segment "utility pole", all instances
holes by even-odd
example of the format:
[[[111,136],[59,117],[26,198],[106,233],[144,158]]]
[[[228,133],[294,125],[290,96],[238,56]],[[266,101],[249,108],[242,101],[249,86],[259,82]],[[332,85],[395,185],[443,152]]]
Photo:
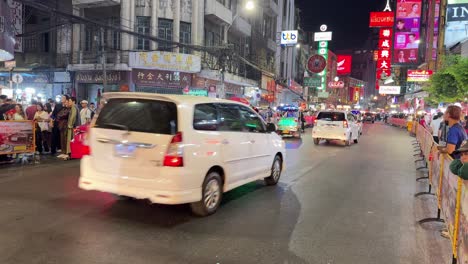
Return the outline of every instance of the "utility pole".
[[[426,56],[426,60],[428,63],[428,69],[430,70],[434,70],[436,65],[434,64],[436,64],[433,58],[433,54],[434,46],[433,48],[434,32],[435,13],[436,5],[436,0],[431,0],[430,2],[429,9],[429,13],[428,18],[429,16],[428,23],[429,27],[428,34],[429,34],[428,39]]]
[[[447,0],[441,0],[440,5],[439,29],[438,41],[437,54],[437,62],[435,66],[435,70],[441,69],[442,65],[442,56],[445,55],[445,36],[446,16]]]
[[[102,92],[104,92],[106,90],[107,86],[107,77],[106,62],[105,43],[105,29],[103,28],[101,28],[101,54],[103,78],[103,87]]]

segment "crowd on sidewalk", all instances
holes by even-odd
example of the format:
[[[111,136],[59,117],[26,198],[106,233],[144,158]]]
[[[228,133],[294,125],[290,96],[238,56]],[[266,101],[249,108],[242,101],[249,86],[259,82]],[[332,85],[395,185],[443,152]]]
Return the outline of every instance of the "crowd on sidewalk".
[[[449,105],[445,113],[439,112],[431,118],[427,115],[423,115],[418,118],[418,123],[432,133],[434,141],[438,146],[439,151],[450,155],[453,159],[453,161],[450,167],[452,172],[465,180],[468,180],[468,115],[463,118],[461,107],[454,105]]]
[[[59,152],[61,153],[56,157],[66,160],[70,159],[70,142],[73,137],[74,129],[82,125],[89,124],[97,110],[93,103],[89,104],[86,100],[80,102],[81,107],[78,107],[76,98],[68,95],[62,95],[60,104],[49,98],[45,104],[33,100],[25,109],[23,104],[18,103],[2,94],[0,97],[0,121],[10,120],[17,121],[27,120],[34,121],[36,128],[35,140],[36,150],[36,154],[47,155],[55,155]],[[1,154],[0,159],[0,163],[9,162],[13,158]]]

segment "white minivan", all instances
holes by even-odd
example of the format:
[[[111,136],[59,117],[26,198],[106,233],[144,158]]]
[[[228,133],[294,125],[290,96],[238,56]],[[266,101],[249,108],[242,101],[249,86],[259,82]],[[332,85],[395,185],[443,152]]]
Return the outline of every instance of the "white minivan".
[[[351,142],[358,143],[362,131],[361,127],[356,119],[353,114],[345,111],[338,111],[331,110],[329,111],[323,111],[319,112],[315,121],[314,126],[312,132],[312,136],[315,144],[318,145],[321,140],[327,140],[327,142],[331,140],[340,140],[344,142],[346,146],[351,145]]]
[[[147,199],[154,203],[167,204],[181,204],[190,203],[192,211],[197,215],[204,216],[214,213],[220,204],[223,193],[250,182],[262,179],[269,185],[277,185],[284,165],[285,153],[285,143],[276,133],[275,124],[266,124],[258,114],[246,105],[231,101],[201,97],[177,95],[164,95],[145,93],[108,93],[103,96],[106,104],[95,118],[94,123],[89,130],[88,140],[91,152],[82,158],[79,187],[86,190],[95,190],[138,199]]]

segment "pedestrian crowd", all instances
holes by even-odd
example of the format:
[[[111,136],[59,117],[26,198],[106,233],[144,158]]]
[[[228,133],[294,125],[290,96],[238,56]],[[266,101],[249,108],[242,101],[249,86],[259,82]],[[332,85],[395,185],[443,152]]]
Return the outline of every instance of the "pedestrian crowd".
[[[61,153],[56,157],[66,160],[70,159],[70,141],[73,139],[74,129],[82,125],[89,125],[96,111],[95,103],[88,104],[88,101],[84,100],[80,102],[81,107],[78,106],[76,98],[68,95],[61,95],[61,103],[57,103],[52,99],[48,99],[46,104],[34,100],[24,109],[22,104],[17,103],[13,100],[4,95],[0,95],[0,121],[10,120],[15,121],[22,121],[27,120],[35,122],[36,130],[35,138],[36,154],[47,155],[45,154],[55,155],[59,152]],[[3,155],[0,158],[0,163],[8,161],[8,158]]]

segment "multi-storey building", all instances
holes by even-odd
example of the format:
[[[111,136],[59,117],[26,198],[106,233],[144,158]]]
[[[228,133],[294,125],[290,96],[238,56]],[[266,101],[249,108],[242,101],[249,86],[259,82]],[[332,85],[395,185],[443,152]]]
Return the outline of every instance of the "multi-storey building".
[[[279,30],[294,28],[294,1],[290,0],[130,0],[72,0],[64,1],[50,0],[43,3],[55,8],[86,19],[78,24],[71,17],[53,16],[49,19],[25,15],[25,26],[40,31],[45,24],[50,28],[47,32],[23,38],[24,51],[16,54],[18,65],[32,65],[49,70],[45,97],[63,93],[72,93],[80,99],[97,100],[102,91],[138,91],[180,94],[184,93],[224,97],[243,96],[248,89],[258,91],[254,98],[264,98],[261,94],[268,93],[266,83],[277,80],[279,76],[294,77],[294,49],[284,51],[279,45]],[[248,2],[254,2],[253,11],[245,7]],[[3,79],[8,79],[8,73]]]

